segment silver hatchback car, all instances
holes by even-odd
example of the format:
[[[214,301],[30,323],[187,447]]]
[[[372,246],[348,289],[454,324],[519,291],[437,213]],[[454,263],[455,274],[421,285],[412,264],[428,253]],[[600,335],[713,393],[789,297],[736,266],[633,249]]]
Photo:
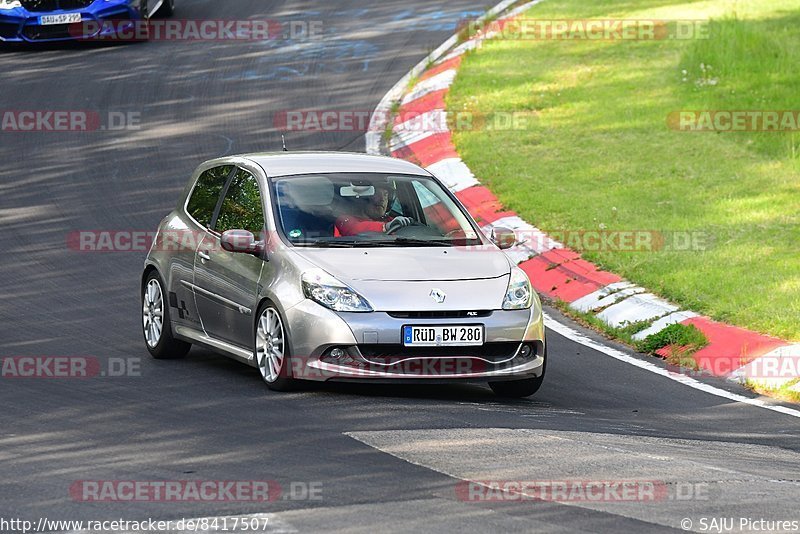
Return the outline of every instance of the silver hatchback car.
[[[543,383],[547,352],[541,305],[526,274],[500,250],[514,245],[514,232],[496,227],[488,238],[452,193],[427,171],[403,160],[359,154],[315,152],[281,152],[228,157],[205,162],[196,171],[174,210],[161,223],[146,260],[141,283],[144,339],[149,352],[158,359],[183,357],[194,343],[256,367],[271,390],[288,390],[300,380],[429,382],[486,381],[497,395],[516,397],[533,395]]]

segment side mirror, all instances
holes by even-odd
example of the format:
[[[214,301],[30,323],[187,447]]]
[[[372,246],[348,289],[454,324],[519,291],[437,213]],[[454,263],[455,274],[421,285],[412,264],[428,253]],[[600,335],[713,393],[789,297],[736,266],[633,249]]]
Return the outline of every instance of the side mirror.
[[[226,231],[221,235],[221,245],[223,249],[229,252],[250,254],[259,256],[265,251],[264,241],[256,241],[255,237],[251,231],[235,229]]]
[[[500,249],[504,250],[513,247],[516,243],[516,235],[513,230],[505,227],[494,227],[492,230],[491,239]]]

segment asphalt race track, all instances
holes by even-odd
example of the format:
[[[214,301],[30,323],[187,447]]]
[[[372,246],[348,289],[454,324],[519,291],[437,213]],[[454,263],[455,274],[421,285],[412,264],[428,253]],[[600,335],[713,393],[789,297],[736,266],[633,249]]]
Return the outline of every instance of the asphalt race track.
[[[358,1],[178,0],[178,19],[261,19],[323,21],[324,39],[218,42],[159,41],[111,46],[58,46],[0,49],[0,92],[5,110],[85,110],[137,114],[141,128],[87,132],[0,132],[0,295],[0,356],[90,356],[139,366],[130,376],[71,379],[0,378],[0,518],[91,520],[123,518],[131,520],[269,514],[269,531],[440,531],[641,532],[679,529],[685,517],[699,530],[703,518],[797,520],[800,491],[800,434],[797,417],[722,398],[633,366],[551,332],[547,381],[530,400],[502,401],[480,385],[318,385],[290,395],[269,392],[254,369],[196,347],[184,361],[154,361],[146,351],[141,332],[139,281],[145,252],[77,252],[66,245],[71,232],[99,230],[151,231],[172,207],[195,166],[203,160],[233,153],[280,149],[280,132],[273,128],[274,113],[284,110],[372,110],[386,91],[418,61],[455,31],[455,21],[483,11],[483,1]],[[80,480],[188,480],[276,480],[285,491],[275,502],[83,502],[70,495],[70,487]],[[458,480],[650,480],[667,493],[656,500],[464,502]],[[289,132],[288,148],[364,151],[363,132]],[[740,387],[704,378],[707,384],[753,398]],[[287,488],[321,487],[318,500]]]

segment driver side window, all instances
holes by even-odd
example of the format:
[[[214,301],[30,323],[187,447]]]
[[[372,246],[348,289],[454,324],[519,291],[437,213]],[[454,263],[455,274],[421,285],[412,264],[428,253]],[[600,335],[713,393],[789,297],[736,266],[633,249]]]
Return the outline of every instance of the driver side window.
[[[239,168],[233,179],[223,200],[215,226],[215,230],[220,233],[234,229],[248,230],[258,237],[264,230],[263,204],[257,180],[252,174]]]
[[[230,165],[211,168],[205,171],[200,175],[188,201],[186,209],[189,215],[193,218],[201,225],[206,228],[210,227],[215,209],[225,184],[233,171],[234,167]]]

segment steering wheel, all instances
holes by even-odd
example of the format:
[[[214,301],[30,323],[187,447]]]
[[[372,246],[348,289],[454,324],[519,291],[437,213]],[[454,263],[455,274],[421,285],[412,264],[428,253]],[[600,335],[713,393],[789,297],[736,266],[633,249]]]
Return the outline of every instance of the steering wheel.
[[[414,220],[409,225],[397,227],[391,231],[385,233],[388,235],[392,235],[396,234],[402,230],[407,229],[414,227],[426,227],[428,226],[418,221]]]
[[[398,237],[419,238],[442,239],[442,235],[440,231],[423,223],[415,223],[397,230],[394,235]]]

